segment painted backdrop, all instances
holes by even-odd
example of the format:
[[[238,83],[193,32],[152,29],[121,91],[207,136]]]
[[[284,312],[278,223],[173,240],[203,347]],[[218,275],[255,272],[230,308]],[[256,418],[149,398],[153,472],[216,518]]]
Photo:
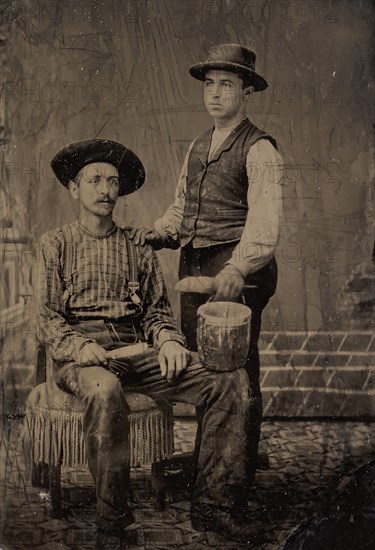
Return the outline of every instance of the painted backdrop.
[[[67,143],[96,136],[117,139],[139,153],[147,170],[147,182],[140,192],[119,202],[116,211],[118,221],[125,224],[150,225],[172,201],[180,167],[190,141],[211,124],[203,107],[201,85],[187,74],[190,64],[203,60],[209,47],[220,42],[241,42],[258,52],[257,69],[271,84],[265,92],[253,96],[248,108],[249,119],[275,136],[286,164],[285,209],[278,255],[280,274],[278,289],[264,315],[264,327],[270,330],[313,330],[337,324],[336,307],[342,287],[357,264],[371,257],[373,242],[371,220],[373,136],[371,132],[373,87],[371,61],[374,49],[371,35],[373,11],[368,1],[183,0],[50,0],[6,1],[2,15],[3,40],[2,149],[4,162],[1,187],[6,238],[21,241],[20,264],[13,274],[10,261],[2,288],[3,302],[18,301],[9,295],[15,284],[32,287],[29,265],[34,242],[44,231],[75,218],[75,206],[68,193],[55,180],[48,164],[56,151]],[[173,290],[177,275],[178,252],[164,251],[160,254],[173,304],[177,312],[177,298]]]

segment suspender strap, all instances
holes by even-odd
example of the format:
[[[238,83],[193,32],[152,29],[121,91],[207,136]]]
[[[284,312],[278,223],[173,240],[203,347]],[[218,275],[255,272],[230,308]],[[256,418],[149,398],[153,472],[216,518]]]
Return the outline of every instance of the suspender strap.
[[[137,251],[134,242],[130,238],[126,229],[124,227],[123,232],[125,237],[127,249],[128,262],[129,268],[129,278],[128,285],[130,293],[130,297],[133,303],[139,304],[141,301],[137,293],[140,287],[138,280],[137,255]]]
[[[73,284],[72,280],[73,272],[73,239],[71,229],[69,223],[61,227],[62,232],[64,239],[63,264],[63,279],[65,288],[63,295],[63,300],[65,308],[66,309],[69,298],[73,293]]]
[[[69,223],[61,227],[64,240],[63,265],[63,275],[64,287],[63,300],[66,311],[66,309],[69,298],[73,293],[73,283],[72,279],[73,275],[73,256],[74,250],[72,233]],[[137,293],[140,287],[138,280],[137,257],[136,247],[133,241],[130,239],[126,229],[123,230],[126,243],[129,269],[128,279],[129,277],[128,285],[130,293],[130,297],[133,303],[139,304],[141,301]]]

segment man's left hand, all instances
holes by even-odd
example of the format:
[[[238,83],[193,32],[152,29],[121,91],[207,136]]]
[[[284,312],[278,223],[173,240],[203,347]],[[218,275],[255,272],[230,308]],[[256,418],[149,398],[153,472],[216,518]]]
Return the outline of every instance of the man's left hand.
[[[223,301],[232,300],[238,297],[241,293],[243,289],[244,283],[244,279],[240,271],[233,266],[228,264],[221,270],[215,278],[215,282],[217,289],[215,294],[212,299],[215,301]]]
[[[167,381],[170,382],[175,379],[185,370],[189,363],[190,359],[190,352],[178,342],[169,340],[164,342],[161,346],[158,358],[162,376],[167,378]]]

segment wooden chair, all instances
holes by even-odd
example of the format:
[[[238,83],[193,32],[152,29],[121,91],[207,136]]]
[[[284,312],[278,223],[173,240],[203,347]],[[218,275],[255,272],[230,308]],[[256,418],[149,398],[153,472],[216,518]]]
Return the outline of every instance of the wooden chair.
[[[36,374],[36,385],[29,395],[26,404],[25,427],[25,443],[32,463],[32,485],[49,488],[54,518],[62,514],[61,467],[77,468],[78,469],[87,468],[87,458],[82,426],[83,420],[83,408],[81,402],[73,396],[59,389],[53,380],[52,367],[52,360],[41,347],[38,354]],[[173,422],[173,406],[169,404],[161,405],[143,394],[127,393],[127,400],[131,412],[128,417],[130,427],[129,444],[131,467],[136,468],[142,465],[151,464],[151,481],[155,497],[155,508],[159,510],[165,508],[165,494],[164,465],[163,461],[172,457],[174,449]]]

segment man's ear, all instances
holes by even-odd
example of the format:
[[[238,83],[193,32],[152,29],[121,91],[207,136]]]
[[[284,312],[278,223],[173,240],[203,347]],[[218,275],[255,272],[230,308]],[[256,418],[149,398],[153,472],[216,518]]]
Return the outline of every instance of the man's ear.
[[[247,86],[244,91],[245,95],[245,96],[252,95],[250,94],[254,93],[254,86]]]
[[[70,180],[68,186],[69,189],[71,194],[74,199],[78,199],[79,197],[79,187],[75,181],[74,180]]]

